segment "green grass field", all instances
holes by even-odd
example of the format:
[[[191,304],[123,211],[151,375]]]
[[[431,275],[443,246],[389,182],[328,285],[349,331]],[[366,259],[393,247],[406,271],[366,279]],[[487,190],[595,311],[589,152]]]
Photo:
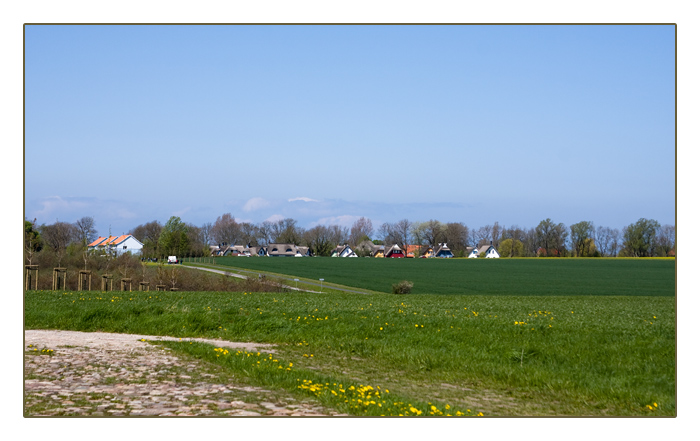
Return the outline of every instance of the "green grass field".
[[[675,298],[668,296],[536,296],[430,295],[267,293],[161,292],[70,292],[30,291],[25,293],[25,328],[30,329],[60,329],[196,337],[218,337],[227,340],[278,344],[274,358],[266,354],[226,353],[211,346],[175,342],[166,344],[185,354],[225,367],[235,376],[269,388],[278,388],[315,399],[353,415],[478,415],[634,415],[676,415],[675,352]],[[472,261],[404,262],[399,264],[463,267],[471,265]],[[518,262],[478,262],[476,267],[489,272],[489,265],[507,265]],[[278,265],[297,265],[292,260],[280,261]],[[638,265],[625,270],[641,274]],[[657,270],[663,273],[666,262],[660,262]],[[532,262],[556,268],[549,262]],[[357,269],[364,259],[354,259]],[[350,260],[328,265],[352,264]]]
[[[324,278],[326,282],[381,292],[391,292],[391,285],[405,279],[414,282],[413,293],[418,294],[518,295],[534,295],[541,296],[558,295],[651,296],[675,296],[675,259],[574,259],[570,258],[488,259],[382,259],[360,258],[266,258],[220,257],[215,259],[217,265],[248,269],[301,277],[313,280]]]

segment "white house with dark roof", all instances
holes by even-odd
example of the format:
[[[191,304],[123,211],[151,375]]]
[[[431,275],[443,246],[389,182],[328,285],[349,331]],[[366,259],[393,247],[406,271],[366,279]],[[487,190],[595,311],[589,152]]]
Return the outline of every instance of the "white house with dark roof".
[[[484,253],[484,257],[487,258],[500,258],[500,255],[494,246],[492,244],[490,245],[484,245],[480,247],[477,253],[477,257]]]
[[[356,253],[347,245],[340,245],[342,246],[337,246],[333,251],[331,255],[331,257],[358,257]]]
[[[434,252],[434,257],[439,258],[450,258],[454,257],[454,256],[450,249],[448,248],[446,243],[439,243]]]

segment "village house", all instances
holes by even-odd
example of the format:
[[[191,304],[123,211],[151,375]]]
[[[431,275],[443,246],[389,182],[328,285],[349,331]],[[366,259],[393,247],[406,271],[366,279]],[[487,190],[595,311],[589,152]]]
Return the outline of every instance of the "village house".
[[[430,258],[434,257],[434,250],[432,246],[428,245],[424,246],[422,246],[419,252],[419,257],[422,258]]]
[[[305,257],[311,255],[310,251],[308,247],[300,247],[293,244],[269,244],[266,249],[268,257]]]
[[[331,257],[358,257],[356,253],[347,245],[340,245],[342,246],[337,246],[333,251],[331,255]]]
[[[368,255],[368,257],[384,257],[384,245],[377,245],[373,243],[373,242],[369,240],[365,240],[355,247],[356,253],[360,253],[362,255]]]
[[[123,235],[117,236],[100,237],[88,245],[88,250],[94,250],[103,251],[107,253],[119,255],[128,252],[132,254],[141,254],[143,244],[131,235]]]
[[[396,244],[395,244],[387,250],[384,254],[384,257],[389,258],[404,258],[406,257],[404,251]]]
[[[405,250],[407,259],[408,258],[413,258],[419,256],[420,256],[420,252],[422,247],[421,245],[406,245]]]
[[[454,256],[450,249],[448,248],[446,243],[441,243],[443,244],[438,244],[437,250],[434,254],[434,257],[439,258],[450,258],[454,257]]]
[[[496,249],[492,244],[488,245],[484,245],[482,246],[478,249],[477,258],[479,255],[480,257],[483,252],[485,258],[500,258],[500,255]]]

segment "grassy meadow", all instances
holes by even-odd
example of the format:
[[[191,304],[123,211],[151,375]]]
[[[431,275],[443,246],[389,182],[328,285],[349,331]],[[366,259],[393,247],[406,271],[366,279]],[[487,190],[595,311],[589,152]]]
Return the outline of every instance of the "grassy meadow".
[[[522,415],[667,416],[676,415],[675,350],[675,298],[658,293],[665,291],[658,287],[653,296],[570,296],[536,295],[535,289],[528,295],[431,295],[185,292],[75,292],[29,291],[25,293],[25,328],[136,333],[182,337],[182,342],[161,343],[183,354],[217,364],[256,385],[287,390],[354,415],[467,415],[504,416]],[[274,354],[239,352],[186,341],[188,336],[277,344]],[[403,265],[472,265],[488,273],[491,265],[508,265],[519,261],[414,261],[398,262]],[[279,261],[282,266],[315,259],[235,259],[239,262]],[[615,271],[641,273],[652,271],[624,264]],[[361,264],[372,259],[348,259],[339,263]],[[664,273],[667,262],[661,261],[655,270]],[[555,284],[562,276],[555,274],[550,277]],[[504,286],[495,284],[493,289],[500,293]],[[591,279],[597,267],[588,267]],[[535,260],[534,265],[553,265]]]
[[[521,295],[547,296],[576,295],[631,296],[675,296],[675,259],[573,258],[483,259],[388,259],[356,258],[301,258],[219,257],[214,259],[217,266],[247,269],[316,280],[323,277],[326,283],[333,283],[345,286],[390,293],[393,284],[403,280],[413,281],[413,294]]]

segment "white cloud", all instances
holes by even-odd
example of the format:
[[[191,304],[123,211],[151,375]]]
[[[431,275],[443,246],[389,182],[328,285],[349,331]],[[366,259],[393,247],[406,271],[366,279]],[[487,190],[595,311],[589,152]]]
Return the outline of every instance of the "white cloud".
[[[255,211],[270,205],[269,201],[259,197],[249,199],[244,205],[242,210],[246,212]]]
[[[37,217],[49,218],[61,214],[70,213],[74,211],[88,206],[88,203],[83,200],[79,200],[72,198],[63,198],[59,196],[52,196],[42,200],[39,202],[42,206],[41,210],[36,210],[35,213]]]
[[[330,217],[325,217],[318,220],[312,223],[312,227],[319,225],[324,225],[328,226],[333,225],[338,225],[342,227],[346,227],[351,228],[355,221],[356,221],[363,216],[345,215],[338,216]]]
[[[285,217],[281,215],[277,214],[274,214],[266,219],[265,219],[266,221],[273,222],[273,223],[278,221],[281,220],[285,219]]]
[[[191,207],[187,207],[183,209],[178,211],[173,212],[173,215],[178,217],[182,217],[183,215],[191,210]]]
[[[300,201],[309,202],[321,202],[318,200],[306,197],[298,197],[296,198],[288,199],[288,202]]]

